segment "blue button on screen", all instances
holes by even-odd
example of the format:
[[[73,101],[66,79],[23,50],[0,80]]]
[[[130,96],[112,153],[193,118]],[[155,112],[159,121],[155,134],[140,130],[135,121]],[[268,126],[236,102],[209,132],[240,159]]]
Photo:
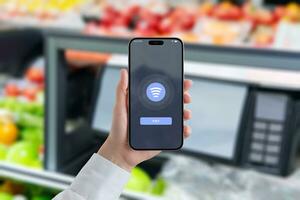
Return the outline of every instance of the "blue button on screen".
[[[141,117],[140,120],[140,125],[172,125],[172,118],[170,117]]]

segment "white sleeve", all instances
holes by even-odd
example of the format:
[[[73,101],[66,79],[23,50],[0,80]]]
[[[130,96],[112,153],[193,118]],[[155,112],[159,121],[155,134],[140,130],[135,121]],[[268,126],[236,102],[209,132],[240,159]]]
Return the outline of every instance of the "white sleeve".
[[[82,169],[77,176],[71,185],[70,188],[62,192],[56,196],[53,200],[98,200],[102,199],[109,200],[117,200],[122,192],[124,186],[127,182],[131,174],[121,168],[97,154],[94,154]]]

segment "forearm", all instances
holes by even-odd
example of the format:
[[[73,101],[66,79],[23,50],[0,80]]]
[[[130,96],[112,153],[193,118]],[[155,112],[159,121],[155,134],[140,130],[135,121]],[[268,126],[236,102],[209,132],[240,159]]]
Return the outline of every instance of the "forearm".
[[[92,157],[82,169],[77,176],[71,185],[69,189],[64,191],[55,197],[54,200],[96,200],[100,199],[113,200],[117,200],[122,192],[124,186],[127,182],[129,178],[130,174],[126,171],[104,158],[97,154],[94,154]]]

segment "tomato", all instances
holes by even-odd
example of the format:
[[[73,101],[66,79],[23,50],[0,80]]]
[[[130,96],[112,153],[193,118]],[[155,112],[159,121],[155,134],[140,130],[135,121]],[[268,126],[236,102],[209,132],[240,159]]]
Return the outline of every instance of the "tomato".
[[[196,21],[196,19],[194,15],[189,13],[186,13],[184,17],[182,17],[180,24],[181,28],[185,31],[190,30],[192,29]]]
[[[104,10],[102,15],[101,16],[101,25],[103,26],[108,27],[114,24],[117,18],[118,19],[120,16],[120,12],[113,7],[111,6],[106,6]]]
[[[286,11],[285,7],[281,6],[278,6],[274,9],[273,14],[276,19],[276,20],[280,20],[281,19],[285,16],[286,12]]]
[[[165,34],[170,33],[173,31],[174,27],[174,23],[170,18],[166,18],[162,20],[161,21],[158,28],[161,34]]]
[[[23,96],[27,98],[27,99],[32,101],[35,100],[38,92],[38,88],[25,88],[22,93]]]
[[[18,86],[15,84],[7,84],[5,87],[5,95],[9,96],[13,96],[15,97],[19,95],[20,94],[20,90]]]
[[[2,122],[0,125],[0,143],[7,145],[9,145],[13,144],[16,140],[18,136],[18,129],[14,123],[10,122]]]
[[[228,2],[223,2],[216,6],[213,12],[213,16],[219,19],[224,20],[237,20],[242,18],[243,14],[242,10],[239,7]]]
[[[255,16],[256,22],[258,24],[268,25],[272,25],[275,21],[274,15],[269,11],[267,10],[261,10],[257,11],[257,12]]]
[[[39,83],[43,83],[44,81],[44,70],[40,68],[39,68],[32,67],[28,69],[26,73],[26,78],[31,81],[34,82]]]
[[[148,22],[144,21],[139,21],[137,24],[135,31],[136,34],[140,36],[152,36],[158,33],[157,32],[154,28],[151,27],[151,26]]]

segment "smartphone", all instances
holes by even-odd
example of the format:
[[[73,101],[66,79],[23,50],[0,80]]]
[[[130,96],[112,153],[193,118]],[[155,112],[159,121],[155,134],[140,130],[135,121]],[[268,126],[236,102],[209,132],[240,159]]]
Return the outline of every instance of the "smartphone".
[[[128,129],[129,133],[129,143],[132,148],[136,150],[175,150],[181,148],[183,144],[183,42],[177,38],[133,38],[129,44],[129,125]]]

